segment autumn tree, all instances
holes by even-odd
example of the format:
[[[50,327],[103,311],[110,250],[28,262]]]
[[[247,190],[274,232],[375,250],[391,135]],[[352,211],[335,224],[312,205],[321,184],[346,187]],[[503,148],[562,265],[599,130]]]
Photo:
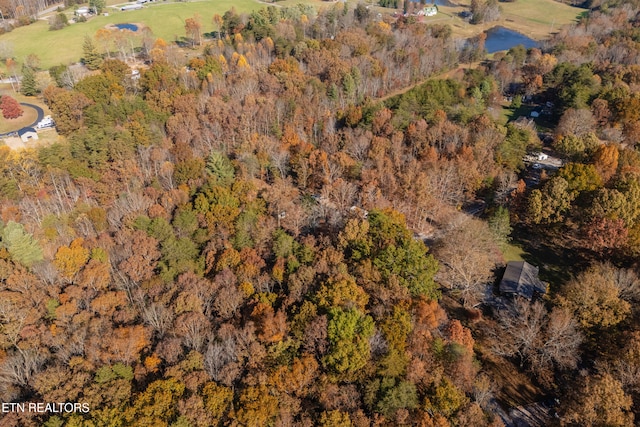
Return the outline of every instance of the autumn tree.
[[[593,162],[596,169],[605,182],[609,181],[618,170],[619,150],[615,145],[610,144],[608,145],[601,145],[595,152],[593,158]]]
[[[596,376],[588,376],[580,380],[580,385],[572,388],[572,392],[569,397],[563,400],[560,417],[562,425],[571,426],[575,425],[586,426],[626,426],[633,425],[634,415],[631,411],[632,399],[624,391],[620,382],[615,379],[608,373]]]
[[[564,179],[567,183],[567,189],[573,198],[577,197],[583,192],[590,192],[602,187],[603,184],[601,176],[593,165],[589,164],[575,163],[568,163],[560,169],[558,176]]]
[[[237,420],[247,426],[254,427],[258,427],[268,425],[273,422],[278,413],[278,401],[277,397],[270,393],[266,386],[262,385],[257,387],[248,387],[242,391],[239,397],[239,404],[236,414]]]
[[[17,101],[13,98],[7,95],[3,95],[0,100],[0,110],[2,110],[2,114],[5,119],[15,119],[23,115],[24,110]]]
[[[580,325],[586,328],[605,328],[614,326],[623,320],[630,311],[630,304],[621,297],[620,290],[610,274],[605,274],[602,268],[598,266],[593,266],[580,273],[568,283],[564,287],[558,299],[559,304],[574,314]]]
[[[528,212],[529,219],[535,224],[552,224],[562,222],[570,208],[574,197],[569,191],[569,183],[563,178],[559,176],[552,178],[545,184],[541,190],[536,189],[532,191],[529,197]]]
[[[217,37],[219,39],[221,39],[221,33],[223,22],[223,17],[218,14],[214,14],[212,20],[213,23],[216,29]]]
[[[152,426],[168,425],[176,420],[178,416],[178,401],[185,391],[185,384],[174,378],[163,380],[158,380],[148,385],[144,391],[137,396],[132,406],[125,411],[124,418],[130,423],[134,422],[140,425]]]
[[[202,25],[200,21],[200,16],[197,14],[192,17],[185,20],[185,29],[187,37],[191,41],[192,47],[197,45],[198,47],[201,43],[202,35],[201,33],[202,29]]]
[[[614,219],[598,217],[593,217],[590,221],[586,222],[581,229],[581,233],[586,247],[602,255],[611,255],[614,251],[622,249],[627,246],[629,239],[629,230],[622,219]]]
[[[68,280],[72,280],[73,278],[86,263],[89,258],[90,251],[83,247],[83,240],[80,238],[72,241],[70,245],[60,247],[56,253],[54,263],[62,276],[63,277]]]
[[[45,101],[48,105],[52,112],[56,123],[57,130],[62,134],[67,134],[82,127],[84,123],[84,108],[92,104],[92,101],[83,94],[51,86],[45,90],[44,97]]]

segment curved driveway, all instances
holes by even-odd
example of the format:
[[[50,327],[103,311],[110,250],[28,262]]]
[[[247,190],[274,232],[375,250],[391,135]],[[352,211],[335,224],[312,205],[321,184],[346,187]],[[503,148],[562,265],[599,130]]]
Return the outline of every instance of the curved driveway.
[[[28,103],[20,103],[20,105],[32,108],[37,111],[37,118],[35,122],[27,126],[25,126],[21,129],[16,131],[8,132],[9,133],[0,134],[0,138],[13,135],[18,133],[20,130],[28,128],[32,128],[36,126],[44,117],[44,112],[42,108],[36,105]]]

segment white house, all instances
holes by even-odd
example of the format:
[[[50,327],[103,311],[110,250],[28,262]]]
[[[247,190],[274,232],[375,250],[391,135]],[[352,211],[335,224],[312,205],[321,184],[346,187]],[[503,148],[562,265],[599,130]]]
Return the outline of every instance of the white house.
[[[120,8],[121,11],[134,10],[142,9],[142,4],[130,4],[132,5],[127,5]]]
[[[434,6],[426,6],[421,10],[416,13],[416,15],[421,16],[433,16],[437,15],[438,11],[437,6],[433,5]]]
[[[18,131],[18,135],[24,143],[31,141],[29,140],[39,140],[38,135],[35,129],[30,127],[26,127],[28,128],[23,128]]]
[[[433,16],[437,15],[438,11],[437,6],[433,5],[435,6],[428,6],[424,8],[425,16]]]

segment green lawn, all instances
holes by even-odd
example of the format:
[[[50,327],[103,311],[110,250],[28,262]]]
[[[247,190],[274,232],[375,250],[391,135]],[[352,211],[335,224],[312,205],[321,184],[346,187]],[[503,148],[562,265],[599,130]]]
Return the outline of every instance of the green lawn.
[[[574,7],[552,0],[518,0],[514,2],[501,2],[502,13],[508,19],[512,17],[517,17],[526,22],[533,24],[540,24],[549,27],[549,31],[558,30],[559,26],[576,20],[577,16],[584,12],[584,9]]]
[[[93,36],[98,29],[110,23],[141,23],[150,27],[155,36],[169,41],[173,41],[185,35],[184,20],[196,14],[200,15],[203,25],[203,32],[211,32],[214,28],[210,20],[214,14],[222,14],[233,7],[240,13],[258,9],[268,5],[257,0],[203,0],[187,2],[159,2],[148,5],[143,9],[123,12],[113,7],[108,7],[109,17],[98,16],[85,23],[73,24],[59,31],[49,31],[47,22],[43,20],[29,26],[18,28],[11,32],[0,36],[0,43],[7,43],[13,47],[14,57],[21,63],[28,54],[35,54],[41,59],[41,68],[47,68],[53,65],[74,63],[80,59],[85,35]],[[546,37],[551,30],[557,30],[560,26],[574,21],[585,10],[566,5],[552,0],[517,0],[513,2],[500,2],[503,11],[500,21],[481,25],[469,25],[456,16],[463,7],[441,7],[441,13],[435,17],[430,18],[429,22],[440,22],[452,25],[456,34],[463,37],[471,36],[496,25],[503,25],[538,39]],[[285,0],[275,4],[279,6],[293,6],[299,3],[312,4],[321,7],[331,7],[333,4],[317,0]],[[109,4],[126,4],[116,0],[108,0]],[[394,9],[385,9],[388,13],[392,13]],[[71,17],[72,10],[65,11]]]
[[[523,255],[526,255],[526,252],[520,247],[514,244],[506,244],[502,249],[503,254],[505,261],[509,262],[510,261],[520,261],[524,260]]]
[[[516,0],[512,2],[500,2],[501,15],[498,21],[475,25],[469,24],[457,16],[460,11],[468,10],[471,0],[461,0],[456,2],[458,6],[448,7],[442,6],[438,9],[448,15],[441,18],[443,23],[448,22],[452,25],[455,35],[470,37],[495,26],[503,26],[519,32],[537,40],[547,38],[549,33],[557,31],[562,26],[576,21],[579,15],[583,14],[586,9],[574,7],[552,0]],[[438,14],[433,20],[440,19]]]
[[[40,59],[42,68],[47,68],[54,65],[77,62],[82,54],[82,46],[85,35],[93,36],[98,29],[110,23],[142,23],[150,27],[155,36],[169,41],[173,41],[185,35],[184,20],[198,13],[203,25],[203,32],[213,31],[212,18],[214,14],[222,14],[233,7],[240,13],[262,8],[267,6],[254,0],[208,0],[202,1],[171,3],[159,3],[148,6],[141,10],[123,11],[108,7],[109,17],[101,16],[93,18],[87,22],[74,24],[58,31],[49,31],[47,21],[40,21],[28,26],[18,28],[11,32],[0,36],[0,43],[5,42],[9,43],[13,46],[14,56],[21,63],[28,54],[36,54]]]
[[[5,119],[0,114],[0,133],[3,133],[16,131],[24,127],[32,124],[36,121],[37,117],[37,111],[30,107],[23,107],[23,114],[21,117],[14,119]]]

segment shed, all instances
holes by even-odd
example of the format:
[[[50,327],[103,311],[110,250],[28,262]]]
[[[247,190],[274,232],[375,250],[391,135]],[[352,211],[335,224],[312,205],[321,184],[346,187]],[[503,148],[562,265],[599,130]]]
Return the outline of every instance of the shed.
[[[27,128],[23,128],[18,131],[18,135],[21,139],[25,143],[31,140],[38,140],[38,135],[35,129],[31,127],[25,127]]]
[[[538,278],[539,268],[530,264],[525,261],[513,261],[508,263],[504,274],[499,286],[500,294],[517,295],[532,300],[536,294],[543,295],[547,292],[546,284]]]

